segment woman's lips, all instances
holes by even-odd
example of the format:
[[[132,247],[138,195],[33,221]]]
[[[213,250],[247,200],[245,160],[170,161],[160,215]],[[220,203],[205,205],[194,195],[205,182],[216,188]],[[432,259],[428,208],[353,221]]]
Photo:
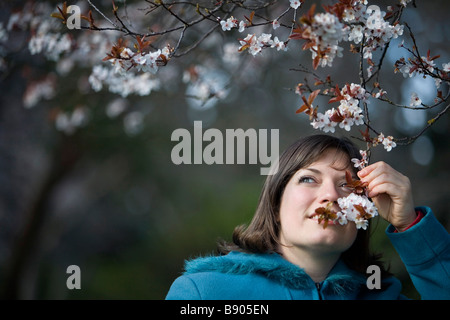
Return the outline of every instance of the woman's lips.
[[[325,223],[325,219],[321,219],[323,220],[319,223],[318,223],[319,217],[320,216],[316,214],[312,214],[309,219],[311,219],[317,222],[317,223],[321,225]],[[328,223],[328,225],[337,225],[337,221],[331,220],[329,218]]]

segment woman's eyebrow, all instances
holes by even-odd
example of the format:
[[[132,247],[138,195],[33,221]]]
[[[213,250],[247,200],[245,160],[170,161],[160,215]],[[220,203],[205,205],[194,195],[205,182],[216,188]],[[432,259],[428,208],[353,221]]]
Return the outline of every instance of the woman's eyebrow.
[[[314,168],[305,168],[302,170],[307,170],[313,172],[313,173],[321,175],[323,173],[319,170]],[[346,178],[345,173],[344,173],[341,178],[341,179],[346,180]],[[352,177],[354,180],[359,178],[353,174],[352,173]]]
[[[321,174],[322,172],[320,170],[313,168],[306,168],[303,170],[307,170],[317,174]]]

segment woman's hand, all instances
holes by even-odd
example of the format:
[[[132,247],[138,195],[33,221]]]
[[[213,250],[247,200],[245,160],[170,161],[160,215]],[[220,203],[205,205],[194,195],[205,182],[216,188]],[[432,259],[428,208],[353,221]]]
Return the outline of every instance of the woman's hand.
[[[357,173],[361,180],[368,183],[368,195],[372,200],[376,206],[380,215],[394,226],[397,230],[401,232],[414,222],[416,215],[413,202],[410,182],[409,178],[403,175],[384,162],[380,161],[368,166]]]

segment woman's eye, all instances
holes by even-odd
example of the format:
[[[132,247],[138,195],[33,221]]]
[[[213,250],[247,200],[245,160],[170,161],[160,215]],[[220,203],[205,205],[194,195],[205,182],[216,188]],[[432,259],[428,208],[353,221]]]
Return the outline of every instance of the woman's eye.
[[[340,187],[347,191],[349,191],[352,189],[350,188],[349,188],[347,183],[343,183],[339,185],[341,186]]]
[[[301,177],[299,180],[300,183],[312,183],[316,181],[311,177]]]

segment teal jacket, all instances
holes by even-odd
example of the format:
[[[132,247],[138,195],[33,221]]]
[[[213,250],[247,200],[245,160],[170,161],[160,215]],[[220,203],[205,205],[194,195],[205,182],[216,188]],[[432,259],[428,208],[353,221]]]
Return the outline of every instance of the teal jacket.
[[[266,254],[253,254],[238,252],[232,252],[226,255],[197,258],[186,262],[184,274],[174,281],[166,297],[167,300],[278,300],[355,299],[406,299],[401,293],[401,282],[393,276],[382,280],[382,289],[368,289],[367,279],[371,274],[364,275],[348,268],[343,261],[339,260],[324,281],[317,284],[300,268],[284,259],[276,253]],[[394,233],[394,227],[390,225],[386,230],[387,235],[398,252],[414,284],[422,299],[450,299],[450,235],[434,216],[428,207],[419,207],[425,215],[416,225],[401,233]]]

